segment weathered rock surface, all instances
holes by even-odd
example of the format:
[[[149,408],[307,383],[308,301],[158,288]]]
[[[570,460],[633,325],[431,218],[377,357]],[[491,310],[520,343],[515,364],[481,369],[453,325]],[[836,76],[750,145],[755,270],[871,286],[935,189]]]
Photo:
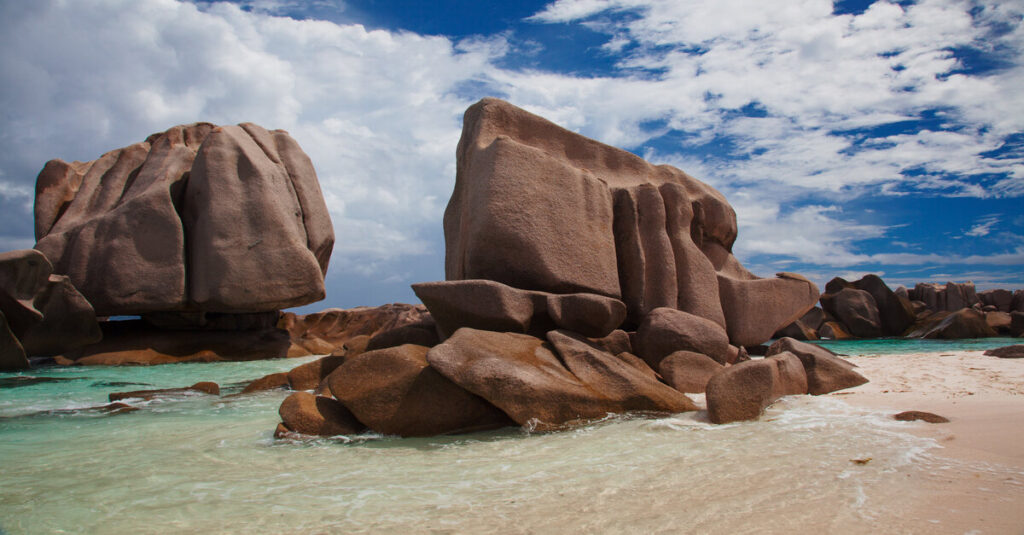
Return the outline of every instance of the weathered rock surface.
[[[883,335],[877,306],[874,299],[869,292],[849,287],[835,293],[826,293],[821,296],[822,308],[840,321],[849,333],[856,337],[865,338],[875,338]]]
[[[659,372],[667,384],[679,391],[685,393],[703,393],[710,378],[723,369],[723,365],[707,356],[702,354],[690,351],[677,351],[660,360],[659,367]]]
[[[446,338],[462,327],[493,331],[526,333],[539,336],[554,328],[564,328],[592,337],[605,337],[625,320],[626,306],[616,299],[590,293],[555,294],[546,292],[523,290],[490,280],[458,280],[412,284],[413,290],[430,311],[442,337]]]
[[[634,345],[637,353],[643,359],[654,369],[658,369],[660,361],[672,353],[683,350],[697,352],[708,356],[720,363],[732,362],[736,355],[729,346],[729,338],[722,327],[709,320],[679,310],[668,308],[658,308],[646,315],[638,328]]]
[[[972,308],[963,308],[954,312],[944,311],[937,312],[920,321],[910,328],[904,335],[908,338],[951,339],[994,337],[998,334],[991,328],[985,320],[984,314]]]
[[[632,411],[681,412],[697,408],[691,401],[677,392],[671,395],[660,388],[651,370],[643,371],[638,362],[603,353],[595,348],[585,349],[583,341],[567,336],[555,336],[568,355],[565,365],[554,352],[550,344],[529,335],[497,332],[463,328],[427,353],[427,360],[433,368],[463,388],[489,401],[510,416],[516,423],[539,429],[554,429],[570,423],[604,417],[608,414]]]
[[[431,347],[440,343],[440,339],[438,335],[436,325],[432,322],[401,326],[377,333],[368,340],[365,350],[370,351],[409,344]]]
[[[1012,319],[1010,314],[1006,312],[993,311],[991,312],[986,312],[985,317],[986,323],[995,331],[999,334],[1010,334]]]
[[[346,351],[350,355],[361,352],[375,335],[408,325],[432,326],[432,319],[425,306],[395,303],[374,307],[359,307],[348,309],[340,309],[334,308],[315,313],[302,315],[286,312],[282,314],[277,327],[288,332],[293,346],[287,354],[293,357]]]
[[[997,311],[1008,313],[1011,311],[1011,307],[1013,300],[1013,292],[1005,289],[991,289],[986,291],[977,292],[978,300],[984,305],[990,305],[996,307]]]
[[[991,356],[995,356],[1001,358],[1024,358],[1024,345],[1019,344],[1017,345],[1006,346],[985,351],[984,355]]]
[[[909,293],[910,299],[924,302],[930,311],[957,311],[963,308],[968,308],[980,302],[972,282],[961,283],[947,282],[946,284],[928,283],[918,283]]]
[[[797,356],[802,364],[807,377],[808,393],[812,395],[821,395],[867,383],[869,380],[854,370],[856,366],[837,356],[825,348],[812,344],[801,342],[791,338],[782,338],[771,345],[766,356],[770,356],[788,352]]]
[[[43,254],[32,249],[0,253],[0,311],[4,314],[11,333],[16,337],[27,356],[53,356],[100,340],[102,336],[93,308],[72,285],[67,277],[53,274],[51,265]]]
[[[784,395],[807,394],[807,379],[802,365],[798,357],[787,351],[761,359],[748,361],[725,368],[710,379],[706,388],[708,415],[711,422],[719,424],[737,421],[756,419],[772,403]]]
[[[191,386],[182,388],[146,390],[112,393],[108,395],[109,401],[113,402],[125,399],[134,398],[149,400],[158,397],[167,397],[194,394],[220,395],[220,388],[218,384],[213,382],[200,382]]]
[[[219,127],[204,122],[174,127],[134,145],[112,151],[91,162],[49,161],[37,178],[35,217],[37,248],[53,262],[55,273],[67,275],[100,315],[129,315],[163,311],[260,312],[306,304],[324,298],[323,278],[333,245],[333,230],[311,162],[286,131],[268,131],[251,123]]]
[[[805,279],[785,273],[774,279],[759,279],[742,267],[730,253],[736,234],[735,213],[718,191],[671,166],[653,166],[633,154],[590,140],[500,100],[484,99],[467,110],[457,156],[456,186],[444,216],[447,280],[490,279],[516,288],[557,294],[590,293],[620,299],[627,305],[628,323],[635,325],[649,312],[661,306],[685,311],[725,328],[733,345],[754,345],[769,339],[777,329],[799,318],[818,298],[817,288]]]
[[[279,428],[274,436],[285,436],[287,431],[306,435],[325,436],[350,435],[359,433],[365,430],[365,426],[357,420],[343,404],[334,399],[321,396],[316,396],[307,392],[295,392],[285,399],[279,409],[279,415],[282,419],[284,430]]]
[[[331,393],[354,414],[358,420],[377,432],[405,436],[425,436],[465,432],[502,427],[512,423],[508,416],[483,399],[463,389],[430,367],[425,356],[430,348],[414,345],[405,345],[364,353],[348,361],[329,376],[328,381]]]

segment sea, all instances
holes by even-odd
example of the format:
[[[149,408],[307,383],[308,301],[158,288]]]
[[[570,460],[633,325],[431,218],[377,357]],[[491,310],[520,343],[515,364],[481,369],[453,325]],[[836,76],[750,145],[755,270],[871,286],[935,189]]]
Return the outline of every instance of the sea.
[[[313,360],[308,358],[244,362],[179,364],[139,367],[52,367],[0,374],[0,534],[73,533],[289,533],[537,533],[943,533],[941,521],[909,513],[922,485],[968,471],[990,481],[1022,476],[1001,466],[966,464],[940,456],[941,444],[909,432],[917,423],[895,422],[886,412],[850,406],[839,396],[793,396],[777,402],[757,421],[712,426],[702,411],[664,417],[614,416],[566,431],[539,433],[516,427],[469,435],[411,438],[367,434],[303,440],[273,439],[284,391],[237,395],[250,380]],[[889,339],[820,343],[843,355],[864,355],[986,349],[1020,342],[1012,339],[942,341]],[[223,396],[187,395],[134,403],[140,410],[113,414],[96,410],[111,392],[187,386],[200,381],[216,381]]]

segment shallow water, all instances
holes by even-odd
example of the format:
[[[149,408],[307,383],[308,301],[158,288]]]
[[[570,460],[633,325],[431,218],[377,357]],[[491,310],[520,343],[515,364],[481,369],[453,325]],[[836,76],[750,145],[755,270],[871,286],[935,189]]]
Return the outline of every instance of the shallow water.
[[[6,381],[0,391],[0,533],[349,533],[780,533],[818,531],[873,534],[882,526],[905,532],[928,532],[936,527],[927,518],[907,518],[907,502],[937,475],[970,469],[981,483],[1021,477],[1000,467],[962,466],[935,455],[937,443],[907,433],[908,425],[830,397],[790,397],[774,405],[760,421],[718,426],[707,424],[701,412],[657,419],[616,417],[565,432],[533,434],[517,428],[465,436],[410,440],[372,435],[304,441],[273,440],[272,435],[284,391],[232,397],[250,379],[294,367],[308,358],[272,361],[106,368],[53,368],[0,376],[0,382],[28,376],[59,380],[46,382]],[[221,383],[225,397],[196,395],[137,404],[139,411],[109,415],[80,409],[103,404],[112,391],[188,386],[204,379]]]

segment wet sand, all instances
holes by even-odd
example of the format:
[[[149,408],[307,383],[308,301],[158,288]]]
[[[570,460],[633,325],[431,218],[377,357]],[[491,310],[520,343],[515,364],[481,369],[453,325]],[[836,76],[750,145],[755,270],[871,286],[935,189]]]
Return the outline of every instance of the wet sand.
[[[940,533],[1024,533],[1024,360],[985,356],[981,350],[956,352],[858,356],[848,357],[871,382],[856,388],[831,394],[853,405],[895,413],[911,410],[927,411],[949,418],[949,423],[932,424],[918,421],[907,423],[907,430],[919,436],[934,439],[940,446],[931,452],[952,461],[955,468],[935,473],[933,477],[919,482],[920,495],[908,513],[934,524]]]

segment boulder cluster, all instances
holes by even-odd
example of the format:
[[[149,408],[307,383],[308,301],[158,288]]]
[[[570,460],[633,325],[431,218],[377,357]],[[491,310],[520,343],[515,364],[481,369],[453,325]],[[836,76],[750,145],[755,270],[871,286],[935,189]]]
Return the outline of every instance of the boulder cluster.
[[[893,291],[878,276],[869,274],[852,283],[837,277],[829,282],[820,298],[820,307],[812,308],[799,319],[776,332],[775,338],[787,336],[801,340],[894,337],[952,339],[1024,335],[1024,290],[995,289],[977,292],[973,283],[918,283],[911,291],[900,285]]]
[[[770,279],[758,278],[742,267],[730,251],[736,236],[736,214],[718,191],[671,166],[653,166],[631,153],[595,142],[499,100],[485,99],[467,110],[458,149],[456,185],[445,214],[446,281],[412,285],[429,312],[437,337],[429,341],[414,329],[378,334],[364,352],[319,365],[319,384],[288,397],[281,406],[278,434],[351,434],[367,429],[406,437],[463,432],[515,424],[543,431],[624,412],[679,413],[699,408],[685,393],[707,392],[708,416],[716,424],[754,418],[781,395],[831,392],[866,382],[848,363],[823,349],[789,340],[771,347],[765,359],[750,360],[742,346],[762,344],[779,328],[802,316],[819,298],[816,286],[800,275],[782,274]],[[389,347],[377,347],[373,342],[385,339]],[[263,378],[261,384],[283,383]]]
[[[90,162],[49,161],[37,177],[35,204],[35,249],[0,255],[1,366],[8,369],[28,366],[27,356],[58,356],[62,363],[117,364],[279,357],[290,351],[289,331],[277,328],[281,309],[310,303],[324,298],[324,278],[334,241],[333,229],[311,161],[286,131],[269,131],[249,122],[232,127],[200,123],[174,127],[133,145],[109,152]],[[97,317],[138,316],[138,321],[97,321]]]

